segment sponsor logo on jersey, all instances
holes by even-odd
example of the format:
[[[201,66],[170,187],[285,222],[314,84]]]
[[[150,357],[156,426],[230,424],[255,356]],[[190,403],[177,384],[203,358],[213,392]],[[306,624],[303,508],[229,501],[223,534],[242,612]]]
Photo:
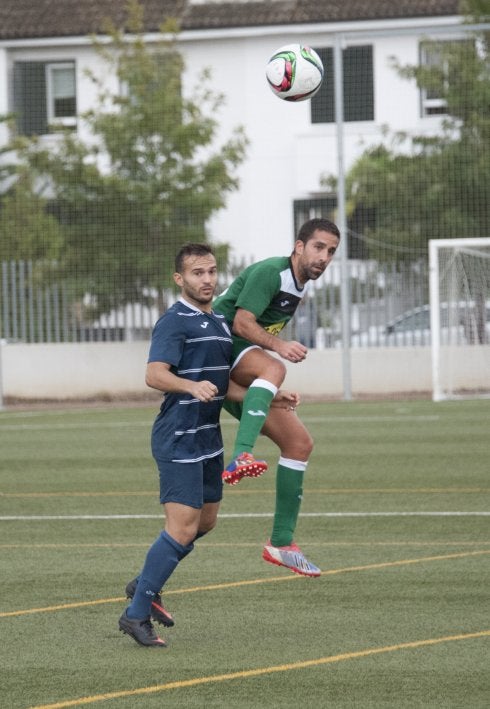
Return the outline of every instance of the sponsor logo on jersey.
[[[202,323],[201,322],[201,327],[205,329],[206,327],[207,329],[208,323],[207,321],[206,321]]]
[[[285,326],[287,322],[280,322],[273,324],[264,326],[264,329],[269,333],[273,335],[276,335],[280,333]]]

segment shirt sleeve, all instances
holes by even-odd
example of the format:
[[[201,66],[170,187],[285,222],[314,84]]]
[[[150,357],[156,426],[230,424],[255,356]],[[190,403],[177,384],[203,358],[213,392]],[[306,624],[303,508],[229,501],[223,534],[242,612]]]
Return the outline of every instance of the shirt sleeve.
[[[236,308],[241,308],[253,313],[258,319],[270,305],[280,286],[280,278],[276,271],[272,273],[268,264],[264,263],[251,270],[236,301]]]
[[[186,336],[181,327],[177,327],[176,317],[168,317],[164,315],[157,322],[153,330],[148,359],[148,363],[153,362],[162,362],[177,367],[181,360],[185,342]]]

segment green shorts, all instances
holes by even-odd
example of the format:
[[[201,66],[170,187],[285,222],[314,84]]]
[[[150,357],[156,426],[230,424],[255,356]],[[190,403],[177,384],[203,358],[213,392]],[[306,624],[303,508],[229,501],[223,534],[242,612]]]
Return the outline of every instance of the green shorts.
[[[240,337],[233,335],[232,355],[231,360],[231,369],[235,365],[237,361],[245,350],[252,348],[260,347]]]

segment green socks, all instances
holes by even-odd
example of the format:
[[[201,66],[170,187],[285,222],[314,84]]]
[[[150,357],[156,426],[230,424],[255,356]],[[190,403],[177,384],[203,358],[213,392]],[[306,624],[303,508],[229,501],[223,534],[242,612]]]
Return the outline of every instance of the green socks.
[[[271,542],[272,546],[288,546],[292,543],[302,500],[303,484],[304,473],[307,466],[307,462],[288,459],[280,456],[276,477],[276,501]],[[261,379],[256,379],[250,386],[243,401],[241,418],[236,437],[233,459],[243,452],[251,453],[269,412],[271,402],[277,392],[277,388],[268,381]]]
[[[235,446],[233,454],[233,458],[243,452],[251,453],[269,412],[271,402],[277,392],[277,388],[271,383],[262,379],[256,379],[249,387],[243,401],[240,422],[235,441]]]
[[[271,541],[272,546],[288,546],[292,543],[302,500],[304,472],[308,463],[280,457],[276,477],[276,502]]]

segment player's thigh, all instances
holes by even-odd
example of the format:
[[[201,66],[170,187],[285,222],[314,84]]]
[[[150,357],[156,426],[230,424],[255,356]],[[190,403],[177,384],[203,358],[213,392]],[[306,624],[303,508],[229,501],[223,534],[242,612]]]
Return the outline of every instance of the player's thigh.
[[[201,511],[200,519],[198,527],[200,532],[205,533],[209,532],[216,526],[220,504],[219,501],[215,503],[205,503]]]
[[[175,503],[199,510],[202,508],[204,502],[203,461],[184,463],[177,463],[172,461],[157,459],[160,482],[160,501],[162,504],[171,503]]]
[[[243,354],[233,366],[231,376],[235,382],[245,387],[249,387],[252,382],[257,378],[263,378],[279,387],[285,379],[286,369],[284,363],[264,350],[256,347],[248,350]]]
[[[284,457],[300,461],[307,461],[313,449],[313,439],[304,425],[295,412],[284,408],[271,408],[261,432],[275,443],[280,448],[281,454]]]
[[[165,511],[166,529],[173,537],[178,539],[180,533],[186,530],[190,530],[189,537],[192,538],[197,530],[199,523],[202,510],[182,504],[174,502],[166,502],[163,506]]]

